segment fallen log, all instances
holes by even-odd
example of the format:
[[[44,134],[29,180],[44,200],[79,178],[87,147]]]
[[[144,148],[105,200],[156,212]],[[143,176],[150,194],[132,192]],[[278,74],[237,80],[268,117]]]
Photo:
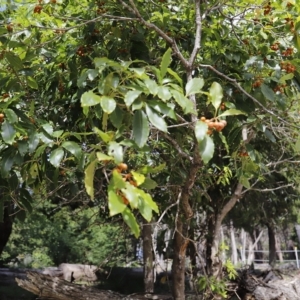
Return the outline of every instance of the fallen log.
[[[108,290],[103,290],[97,289],[93,287],[85,287],[71,283],[57,277],[53,277],[36,272],[26,272],[27,279],[20,279],[16,278],[17,284],[22,288],[34,294],[39,296],[39,299],[64,300],[97,300],[101,299],[114,300],[141,300],[160,299],[169,300],[173,298],[168,295],[141,294],[123,295],[119,293]]]

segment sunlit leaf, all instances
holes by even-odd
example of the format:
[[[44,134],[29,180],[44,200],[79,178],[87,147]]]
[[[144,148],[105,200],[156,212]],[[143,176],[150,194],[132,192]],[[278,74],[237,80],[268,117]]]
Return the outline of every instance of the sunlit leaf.
[[[158,129],[164,132],[167,132],[167,125],[164,119],[160,116],[152,109],[151,110],[150,106],[146,105],[146,113],[149,119],[152,124],[153,125]]]
[[[214,148],[215,146],[213,141],[211,137],[210,136],[206,136],[199,144],[199,149],[201,157],[204,163],[206,164],[212,159],[214,152]]]
[[[149,126],[149,122],[145,113],[141,110],[136,110],[138,111],[135,111],[133,119],[133,134],[134,140],[139,147],[143,147],[146,143],[149,135],[150,130]]]
[[[138,238],[140,234],[140,229],[138,224],[134,216],[128,207],[122,213],[123,218],[125,222],[129,227],[130,228],[132,233],[134,234],[136,238]]]
[[[119,143],[112,141],[113,142],[109,142],[108,149],[108,155],[114,157],[114,159],[116,163],[120,163],[123,162],[123,148]]]
[[[81,97],[81,105],[82,107],[89,106],[93,106],[98,104],[101,103],[101,97],[97,95],[92,91],[87,91],[89,92],[85,92]]]
[[[71,153],[72,154],[78,159],[80,159],[82,152],[81,148],[77,143],[69,141],[64,141],[66,142],[63,142],[61,146]]]
[[[223,90],[221,85],[217,82],[213,82],[209,90],[209,100],[212,104],[216,110],[218,109],[222,101],[223,95]]]
[[[12,125],[6,120],[2,123],[1,130],[1,134],[3,139],[6,143],[11,144],[14,142],[14,139],[16,135],[16,131]]]
[[[201,92],[202,89],[204,85],[204,81],[203,78],[192,78],[186,85],[186,89],[185,87],[186,92],[186,96],[187,96]]]
[[[124,99],[124,101],[127,107],[131,107],[130,106],[139,96],[142,92],[137,90],[132,90],[134,91],[128,91],[125,96]]]
[[[5,117],[11,125],[12,124],[17,123],[18,121],[18,117],[15,112],[11,109],[5,109],[4,112]]]
[[[94,181],[95,167],[97,162],[94,160],[89,164],[85,170],[85,180],[84,178],[85,187],[87,194],[90,196],[91,200],[94,200]]]
[[[160,66],[161,77],[164,78],[166,73],[167,73],[167,70],[172,60],[172,50],[173,49],[169,48],[168,49],[164,54],[162,58],[162,60]]]
[[[199,121],[197,121],[195,127],[195,135],[198,142],[202,141],[206,136],[207,134],[208,126],[205,122]]]
[[[116,106],[116,102],[113,98],[106,96],[101,96],[101,100],[100,104],[104,112],[107,112],[105,113],[110,114],[115,110]]]
[[[114,159],[114,158],[103,153],[99,152],[97,152],[96,155],[99,161],[109,161]]]
[[[108,207],[109,205],[110,216],[113,216],[123,212],[126,208],[127,206],[123,203],[122,198],[118,195],[117,195],[115,191],[111,190],[108,193]]]
[[[236,109],[229,109],[227,110],[218,116],[219,117],[231,116],[236,115],[246,115],[248,114],[244,112]]]
[[[59,167],[62,160],[64,156],[64,152],[63,148],[60,147],[56,149],[51,152],[49,157],[49,161],[53,166],[57,168]]]

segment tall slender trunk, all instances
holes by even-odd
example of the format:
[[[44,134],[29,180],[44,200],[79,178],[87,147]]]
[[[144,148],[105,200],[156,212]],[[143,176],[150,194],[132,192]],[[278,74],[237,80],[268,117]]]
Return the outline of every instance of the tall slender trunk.
[[[237,249],[235,235],[232,219],[230,222],[230,229],[231,245],[232,259],[232,263],[235,265],[237,265],[238,259],[237,253]]]
[[[10,215],[10,211],[9,206],[5,206],[4,208],[3,217],[3,222],[0,222],[0,257],[2,253],[2,252],[8,241],[12,231],[13,223],[12,219]]]
[[[276,243],[275,234],[275,230],[272,224],[268,223],[267,224],[268,231],[269,243],[269,262],[270,266],[274,267],[276,263]]]
[[[172,267],[173,287],[172,285],[174,300],[185,300],[185,269],[186,249],[188,245],[188,240],[184,238],[187,236],[187,231],[186,224],[183,224],[182,220],[179,217],[176,223],[176,229],[174,239],[174,254]]]
[[[153,293],[154,289],[154,276],[153,259],[152,238],[152,226],[150,222],[143,224],[142,238],[143,236],[143,250],[144,272],[144,291],[147,293]]]

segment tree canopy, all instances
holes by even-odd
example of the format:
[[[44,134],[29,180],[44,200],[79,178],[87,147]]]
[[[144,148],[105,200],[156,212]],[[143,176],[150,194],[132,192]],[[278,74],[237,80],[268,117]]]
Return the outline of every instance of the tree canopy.
[[[30,0],[25,4],[21,1],[7,2],[0,14],[0,88],[1,92],[0,111],[1,132],[0,147],[1,194],[0,205],[0,221],[4,220],[6,209],[23,220],[27,211],[32,211],[34,197],[45,187],[54,204],[80,206],[80,202],[100,208],[101,212],[112,217],[121,214],[134,236],[139,237],[141,220],[161,220],[165,217],[175,227],[174,250],[178,257],[174,259],[174,271],[181,263],[191,236],[190,227],[203,226],[211,235],[207,253],[209,274],[217,276],[218,271],[213,269],[213,263],[218,255],[218,236],[221,223],[238,201],[251,208],[251,195],[265,191],[276,192],[276,199],[262,197],[262,201],[269,201],[272,207],[285,200],[291,188],[297,200],[299,190],[297,166],[299,162],[300,141],[299,132],[299,95],[300,5],[295,1],[218,1],[184,0],[136,1],[132,0],[94,1]],[[177,284],[185,285],[181,276]],[[203,217],[199,226],[199,214]],[[181,292],[173,291],[179,297]]]

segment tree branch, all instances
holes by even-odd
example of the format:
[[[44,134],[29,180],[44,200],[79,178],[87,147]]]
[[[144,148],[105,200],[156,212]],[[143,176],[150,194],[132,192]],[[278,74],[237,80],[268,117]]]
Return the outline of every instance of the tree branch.
[[[254,97],[251,95],[244,89],[240,86],[236,79],[231,78],[223,73],[215,69],[213,66],[209,65],[199,64],[200,67],[206,68],[211,70],[215,73],[222,77],[228,81],[232,84],[245,95],[258,105],[265,111],[269,113],[270,115],[274,116],[284,123],[285,123],[296,128],[300,129],[300,127],[288,122],[284,119],[279,116],[272,111],[267,108],[262,104]]]
[[[189,67],[189,63],[184,57],[178,47],[175,41],[175,40],[170,37],[158,27],[155,24],[147,22],[141,15],[139,11],[132,0],[129,0],[130,6],[122,0],[119,0],[119,1],[123,7],[127,9],[131,12],[136,15],[140,22],[144,25],[149,29],[152,29],[157,32],[159,36],[163,38],[166,42],[170,44],[172,48],[174,53],[179,59],[185,68],[188,69]]]

